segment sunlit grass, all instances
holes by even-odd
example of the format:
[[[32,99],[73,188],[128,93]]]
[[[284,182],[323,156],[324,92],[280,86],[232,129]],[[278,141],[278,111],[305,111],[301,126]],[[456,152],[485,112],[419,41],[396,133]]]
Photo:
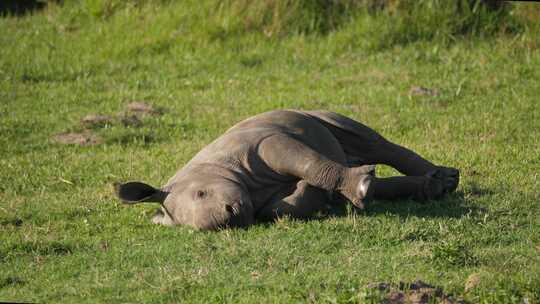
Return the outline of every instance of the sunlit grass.
[[[203,18],[216,3],[197,9],[198,1],[173,4],[122,6],[103,16],[77,4],[55,5],[29,16],[1,18],[0,48],[0,301],[69,302],[322,302],[362,302],[366,283],[410,281],[419,278],[474,303],[534,303],[540,300],[539,222],[540,114],[540,70],[539,35],[531,24],[513,32],[495,32],[489,35],[424,36],[414,39],[386,41],[376,28],[392,16],[364,15],[323,34],[292,33],[271,38],[262,30],[230,32],[218,22]],[[152,206],[123,207],[113,196],[112,181],[143,180],[156,186],[162,184],[204,146],[235,123],[254,114],[277,108],[325,109],[339,112],[366,123],[388,138],[413,149],[437,163],[461,168],[462,181],[457,193],[441,202],[422,204],[406,201],[391,204],[380,202],[361,212],[342,210],[339,214],[306,222],[284,219],[274,224],[257,225],[249,229],[202,233],[179,227],[173,229],[151,225]],[[141,128],[112,125],[93,131],[104,138],[103,145],[84,147],[59,145],[51,139],[55,134],[80,129],[80,119],[89,114],[117,115],[130,101],[144,101],[167,109],[163,116],[145,117]],[[408,93],[416,85],[439,90],[439,96],[415,96]],[[479,274],[479,285],[465,293],[464,284],[470,274]],[[388,25],[380,33],[394,37],[400,32]],[[396,174],[390,168],[380,168],[379,175]]]

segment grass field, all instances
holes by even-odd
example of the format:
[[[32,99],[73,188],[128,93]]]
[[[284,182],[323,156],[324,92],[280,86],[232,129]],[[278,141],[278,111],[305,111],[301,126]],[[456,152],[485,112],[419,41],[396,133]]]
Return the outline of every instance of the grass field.
[[[448,24],[426,30],[420,22],[437,22],[436,17],[419,19],[415,25],[390,14],[362,14],[326,32],[268,32],[279,27],[240,29],[224,13],[218,18],[206,17],[216,7],[208,3],[201,9],[196,1],[104,7],[105,0],[57,4],[25,16],[0,17],[0,184],[0,301],[161,303],[188,302],[277,303],[300,302],[337,303],[376,302],[377,296],[365,287],[369,283],[423,280],[471,303],[540,303],[540,35],[537,27],[524,23],[483,34],[481,25],[472,33],[455,34]],[[463,177],[457,192],[441,202],[421,204],[410,201],[378,202],[364,211],[353,210],[308,221],[282,219],[273,224],[260,224],[246,230],[196,232],[184,227],[166,228],[149,223],[155,206],[123,207],[114,197],[111,185],[114,181],[142,180],[159,187],[199,150],[233,124],[256,113],[278,108],[323,109],[339,112],[364,122],[395,142],[408,146],[436,163],[459,168]],[[89,114],[116,114],[132,101],[142,101],[167,109],[162,116],[144,117],[142,127],[109,124],[91,131],[104,139],[102,144],[91,146],[61,145],[51,139],[57,133],[81,130],[80,119]],[[438,90],[437,96],[409,94],[414,85]],[[390,168],[379,168],[379,175],[395,174]],[[522,19],[539,17],[522,9]],[[464,289],[471,275],[475,282],[474,287]],[[540,3],[528,6],[539,11]]]

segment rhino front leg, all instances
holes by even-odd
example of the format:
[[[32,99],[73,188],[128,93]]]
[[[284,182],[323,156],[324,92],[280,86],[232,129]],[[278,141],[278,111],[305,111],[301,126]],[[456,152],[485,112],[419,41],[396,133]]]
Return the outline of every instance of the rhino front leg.
[[[306,181],[310,185],[323,189],[329,192],[338,192],[356,206],[362,209],[364,208],[363,201],[369,201],[372,197],[372,191],[370,185],[374,178],[370,173],[372,166],[365,166],[353,168],[349,168],[331,160],[299,141],[286,135],[274,135],[262,141],[259,147],[259,154],[263,160],[268,166],[279,174],[293,176]]]
[[[327,193],[321,189],[312,186],[302,180],[297,183],[295,191],[290,195],[284,198],[276,200],[261,209],[257,215],[258,218],[264,220],[272,220],[280,217],[287,216],[304,219],[311,217],[314,213],[323,209],[327,200]]]

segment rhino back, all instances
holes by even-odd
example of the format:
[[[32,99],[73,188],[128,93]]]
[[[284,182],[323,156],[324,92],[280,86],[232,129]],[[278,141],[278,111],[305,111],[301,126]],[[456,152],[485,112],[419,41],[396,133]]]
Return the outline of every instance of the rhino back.
[[[344,164],[346,161],[345,155],[339,141],[329,129],[319,120],[303,111],[291,110],[276,110],[256,115],[237,124],[228,130],[226,134],[230,133],[241,132],[248,130],[256,132],[262,129],[271,129],[273,134],[279,133],[284,134],[288,134],[307,145],[316,151],[324,155],[334,161]]]

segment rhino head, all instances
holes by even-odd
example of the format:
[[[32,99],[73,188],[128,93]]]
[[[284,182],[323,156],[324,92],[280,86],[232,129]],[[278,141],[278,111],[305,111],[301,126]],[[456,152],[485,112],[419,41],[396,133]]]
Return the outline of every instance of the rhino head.
[[[161,190],[141,182],[131,182],[115,185],[116,194],[123,203],[130,204],[149,202],[160,203],[161,207],[152,219],[154,223],[170,226],[177,225],[187,225],[199,230],[215,230],[230,227],[246,227],[252,224],[254,220],[254,213],[252,204],[246,188],[240,181],[222,174],[214,173],[203,170],[176,178]]]

